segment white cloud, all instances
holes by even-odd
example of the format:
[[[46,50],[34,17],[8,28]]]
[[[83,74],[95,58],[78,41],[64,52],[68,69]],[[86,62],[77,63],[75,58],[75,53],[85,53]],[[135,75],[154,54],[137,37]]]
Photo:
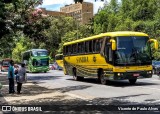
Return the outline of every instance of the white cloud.
[[[69,4],[73,3],[74,0],[43,0],[43,4],[42,5],[46,6],[47,5],[60,4],[64,4],[68,3]]]
[[[70,4],[74,4],[74,0],[43,0],[43,4],[40,6],[43,7],[47,8],[47,5],[62,4],[63,5]],[[103,7],[104,4],[105,3],[100,0],[97,0],[95,3],[95,0],[84,0],[84,2],[89,2],[93,3],[94,7],[93,11],[94,9],[94,14],[97,13],[97,12],[99,8],[99,7]],[[53,10],[55,9],[53,8],[52,8]],[[109,0],[105,0],[107,1]]]

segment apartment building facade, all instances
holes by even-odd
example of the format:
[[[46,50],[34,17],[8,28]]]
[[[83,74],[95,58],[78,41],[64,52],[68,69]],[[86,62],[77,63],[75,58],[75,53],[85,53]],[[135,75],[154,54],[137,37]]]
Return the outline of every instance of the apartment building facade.
[[[45,8],[41,8],[41,9],[43,13],[43,14],[56,17],[63,16],[68,16],[68,14],[64,12],[54,11],[46,10]]]
[[[92,20],[93,16],[93,4],[88,2],[82,2],[84,3],[79,3],[68,5],[64,6],[66,7],[61,7],[60,10],[60,12],[64,12],[75,19],[79,21],[80,23],[85,24],[89,22],[91,18]]]
[[[82,3],[78,3],[69,5],[65,5],[65,6],[60,8],[60,12],[58,11],[51,11],[44,9],[46,8],[41,8],[43,14],[52,16],[56,17],[61,16],[70,16],[77,20],[81,23],[83,24],[87,24],[90,20],[91,19],[93,18],[93,4],[88,2],[84,2]]]

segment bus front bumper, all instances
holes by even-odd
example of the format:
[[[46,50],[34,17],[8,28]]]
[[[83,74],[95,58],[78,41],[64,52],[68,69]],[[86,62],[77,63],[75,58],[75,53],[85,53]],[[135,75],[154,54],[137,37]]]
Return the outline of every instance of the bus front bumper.
[[[121,80],[130,79],[134,79],[139,78],[137,79],[144,78],[151,78],[152,76],[152,71],[137,71],[133,72],[116,72],[108,74],[106,73],[104,74],[106,79],[109,80],[107,79],[112,80]]]
[[[49,71],[49,68],[43,68],[39,67],[41,68],[36,67],[32,69],[32,72],[40,72],[45,71]]]

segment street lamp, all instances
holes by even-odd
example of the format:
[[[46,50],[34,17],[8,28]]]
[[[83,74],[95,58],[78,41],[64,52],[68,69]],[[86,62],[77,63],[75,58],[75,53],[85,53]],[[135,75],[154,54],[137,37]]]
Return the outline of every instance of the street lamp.
[[[94,14],[91,12],[85,12],[80,14],[81,16],[82,18],[83,16],[83,14]],[[77,20],[76,24],[77,22],[77,38],[75,39],[78,39],[78,19],[75,20]]]

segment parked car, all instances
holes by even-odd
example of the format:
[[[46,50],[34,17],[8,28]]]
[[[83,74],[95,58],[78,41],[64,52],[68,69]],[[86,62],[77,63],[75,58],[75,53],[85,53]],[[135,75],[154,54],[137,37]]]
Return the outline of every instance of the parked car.
[[[7,72],[9,67],[9,62],[12,60],[8,58],[4,59],[3,59],[1,63],[1,72]]]
[[[62,70],[63,68],[59,66],[55,61],[53,65],[56,71],[57,70]]]
[[[54,64],[49,64],[49,66],[50,70],[54,70],[55,69]]]
[[[155,74],[159,75],[160,73],[160,61],[153,61],[152,64],[153,70],[153,74]]]

